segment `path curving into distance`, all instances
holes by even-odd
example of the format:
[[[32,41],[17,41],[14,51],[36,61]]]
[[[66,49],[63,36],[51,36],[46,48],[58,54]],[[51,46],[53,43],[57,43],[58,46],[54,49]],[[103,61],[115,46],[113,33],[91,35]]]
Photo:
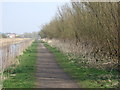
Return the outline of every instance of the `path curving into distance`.
[[[60,69],[60,67],[57,63],[55,59],[55,56],[50,52],[49,51],[42,43],[40,43],[38,49],[37,59],[36,66],[37,64],[36,77],[36,88],[79,88],[76,82],[72,80],[70,76],[65,73],[61,67]]]

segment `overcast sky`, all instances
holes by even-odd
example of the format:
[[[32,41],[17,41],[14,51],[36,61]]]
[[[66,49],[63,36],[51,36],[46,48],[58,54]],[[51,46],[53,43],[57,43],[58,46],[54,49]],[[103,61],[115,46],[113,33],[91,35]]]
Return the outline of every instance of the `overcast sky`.
[[[61,6],[65,3],[67,2],[2,2],[2,5],[0,2],[0,20],[3,22],[0,22],[0,32],[4,32],[6,33],[8,32],[21,34],[25,32],[28,32],[39,31],[41,26],[42,25],[49,22],[55,15],[57,11],[57,7],[60,6]],[[3,29],[2,27],[3,25]]]

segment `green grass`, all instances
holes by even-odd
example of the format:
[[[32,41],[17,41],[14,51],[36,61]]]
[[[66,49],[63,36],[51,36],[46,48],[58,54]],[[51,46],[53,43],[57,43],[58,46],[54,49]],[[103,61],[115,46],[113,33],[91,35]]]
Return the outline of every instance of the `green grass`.
[[[81,88],[114,88],[118,87],[116,83],[118,83],[118,73],[117,71],[113,71],[110,73],[109,71],[105,70],[102,69],[102,70],[94,68],[88,68],[80,67],[80,65],[79,64],[75,62],[71,62],[68,58],[67,55],[64,54],[55,48],[50,46],[46,43],[43,44],[49,49],[49,50],[55,54],[57,61],[59,64],[64,70],[66,72],[73,77],[73,79],[77,81]],[[111,74],[112,72],[112,76]]]
[[[23,55],[18,57],[18,59],[20,62],[21,63],[17,66],[13,65],[5,70],[4,73],[4,75],[8,78],[4,81],[3,86],[6,88],[33,88],[35,84],[35,78],[34,74],[35,76],[35,72],[36,66],[35,68],[36,61],[37,55],[36,57],[37,53],[36,55],[37,51],[37,47],[38,43],[37,42],[33,42],[33,44],[29,47],[28,48],[26,51],[24,51]]]

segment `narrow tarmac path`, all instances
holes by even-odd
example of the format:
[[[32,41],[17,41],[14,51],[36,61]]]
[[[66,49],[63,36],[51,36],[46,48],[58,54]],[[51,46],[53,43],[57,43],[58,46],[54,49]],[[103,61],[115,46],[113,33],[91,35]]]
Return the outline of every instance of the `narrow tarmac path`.
[[[49,51],[42,43],[40,43],[38,49],[38,56],[36,64],[37,65],[36,76],[36,88],[79,88],[77,84],[78,83],[74,83],[76,82],[72,80],[71,77],[64,72],[57,63],[55,59],[55,56],[50,52]]]

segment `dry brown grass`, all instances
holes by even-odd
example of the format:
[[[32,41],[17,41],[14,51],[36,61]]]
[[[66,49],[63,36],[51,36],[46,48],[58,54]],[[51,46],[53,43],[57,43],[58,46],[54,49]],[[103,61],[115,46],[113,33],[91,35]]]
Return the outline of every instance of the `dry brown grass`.
[[[31,38],[1,38],[0,41],[0,47],[12,44],[18,43],[25,40],[29,40]]]
[[[74,41],[62,41],[55,39],[51,39],[45,38],[47,39],[42,39],[42,41],[46,42],[51,46],[55,47],[62,52],[67,54],[71,54],[69,57],[70,61],[72,59],[73,61],[77,60],[77,64],[78,63],[80,64],[84,62],[86,66],[91,67],[99,68],[103,68],[104,70],[104,68],[109,69],[117,68],[118,60],[119,59],[113,58],[115,59],[109,58],[109,54],[107,57],[107,55],[103,55],[102,52],[101,52],[96,53],[96,56],[94,52],[93,54],[93,47],[89,45],[85,46],[85,44],[83,43],[79,43],[79,46],[76,46]]]

